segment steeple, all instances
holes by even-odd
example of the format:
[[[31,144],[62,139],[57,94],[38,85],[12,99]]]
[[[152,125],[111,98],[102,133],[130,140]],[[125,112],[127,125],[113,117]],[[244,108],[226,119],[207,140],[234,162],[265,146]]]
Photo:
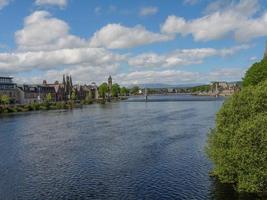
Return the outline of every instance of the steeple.
[[[113,77],[109,76],[108,81],[108,85],[110,92],[112,88],[112,78]]]
[[[63,84],[65,87],[66,82],[65,77],[65,73],[63,76]]]
[[[73,86],[71,74],[70,76],[70,87],[72,87]]]

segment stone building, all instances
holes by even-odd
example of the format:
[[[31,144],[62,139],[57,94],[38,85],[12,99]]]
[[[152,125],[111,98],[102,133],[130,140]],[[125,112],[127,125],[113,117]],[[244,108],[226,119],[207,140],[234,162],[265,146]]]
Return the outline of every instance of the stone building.
[[[109,95],[111,95],[112,87],[112,78],[113,77],[109,76],[108,81],[108,87]]]

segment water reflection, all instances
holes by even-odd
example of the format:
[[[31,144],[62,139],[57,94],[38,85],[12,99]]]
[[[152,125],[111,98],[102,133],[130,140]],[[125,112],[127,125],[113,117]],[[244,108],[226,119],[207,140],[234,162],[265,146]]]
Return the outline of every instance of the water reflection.
[[[228,184],[224,184],[220,182],[215,178],[210,178],[211,183],[211,187],[210,198],[214,200],[224,200],[228,199],[235,200],[257,200],[264,199],[256,195],[251,194],[243,193],[240,194],[235,191],[232,185]]]

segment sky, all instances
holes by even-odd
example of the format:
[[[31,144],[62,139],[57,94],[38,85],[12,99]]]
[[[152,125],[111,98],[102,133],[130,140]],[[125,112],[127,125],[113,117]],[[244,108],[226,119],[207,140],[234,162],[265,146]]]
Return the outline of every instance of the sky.
[[[175,84],[202,83],[208,83],[212,81],[240,81],[248,68],[254,63],[262,59],[265,48],[267,32],[267,0],[261,0],[166,0],[30,0],[0,0],[0,75],[13,76],[17,83],[39,83],[43,80],[50,82],[61,81],[63,73],[72,75],[74,82],[79,84],[102,83],[111,75],[114,81],[122,85],[153,83]]]

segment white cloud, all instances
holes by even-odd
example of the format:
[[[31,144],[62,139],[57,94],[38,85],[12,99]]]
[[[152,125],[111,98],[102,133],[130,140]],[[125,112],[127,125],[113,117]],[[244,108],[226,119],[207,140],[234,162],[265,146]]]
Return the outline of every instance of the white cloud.
[[[68,2],[66,1],[68,0],[35,0],[35,4],[40,6],[43,5],[49,5],[60,6],[61,8],[66,6]]]
[[[184,0],[184,4],[194,5],[198,3],[200,0]]]
[[[10,3],[10,0],[0,0],[0,11],[2,9]]]
[[[62,75],[65,74],[71,74],[73,79],[74,84],[89,84],[93,82],[95,82],[99,84],[105,81],[107,81],[108,76],[110,75],[114,75],[118,68],[118,65],[114,64],[106,65],[101,65],[97,67],[89,65],[90,64],[84,65],[75,65],[69,68],[61,69],[51,69],[46,71],[41,75],[33,75],[26,79],[24,78],[16,78],[17,83],[40,83],[44,80],[46,80],[50,83],[52,83],[56,81],[56,80],[61,81],[62,79]]]
[[[15,35],[16,42],[19,50],[23,50],[24,51],[28,50],[32,51],[45,50],[51,50],[65,48],[71,48],[88,46],[88,44],[85,40],[70,34],[69,32],[70,28],[67,23],[57,18],[53,18],[49,12],[45,11],[37,11],[24,19],[24,25],[23,29],[16,32]]]
[[[178,67],[186,65],[202,63],[204,58],[215,56],[219,56],[223,57],[227,56],[232,55],[241,50],[247,49],[251,46],[247,45],[239,45],[241,46],[236,46],[231,48],[219,49],[210,48],[188,49],[183,49],[174,51],[170,53],[160,55],[155,53],[146,53],[130,58],[128,62],[130,66],[141,67]]]
[[[101,15],[102,7],[98,6],[96,8],[95,6],[94,12],[99,15],[100,13]]]
[[[113,77],[115,80],[119,80],[119,84],[120,83],[124,85],[133,84],[157,83],[175,84],[190,83],[208,83],[212,81],[236,81],[241,79],[245,73],[245,69],[241,68],[228,68],[226,69],[217,69],[210,72],[205,73],[195,72],[176,70],[172,70],[154,71],[153,70],[147,71],[137,71],[129,73],[125,73],[119,74]]]
[[[91,40],[90,45],[94,47],[105,47],[110,49],[127,48],[135,47],[141,45],[171,40],[173,39],[173,36],[156,33],[151,32],[147,30],[142,26],[139,25],[132,28],[126,27],[119,24],[108,24],[95,33]]]
[[[208,73],[206,79],[209,81],[236,81],[241,80],[241,79],[244,75],[247,69],[243,68],[226,68],[220,67],[222,68],[218,69],[212,71]]]
[[[78,48],[76,49],[65,49],[50,51],[46,51],[14,53],[0,53],[0,70],[6,72],[20,72],[29,71],[35,69],[41,69],[45,70],[59,68],[63,66],[66,68],[71,67],[75,65],[91,66],[97,68],[101,66],[117,65],[117,63],[123,61],[125,58],[125,56],[113,53],[105,49],[101,48]]]
[[[206,41],[219,39],[225,37],[232,34],[234,38],[239,41],[248,41],[253,38],[267,35],[267,12],[259,17],[253,17],[259,10],[259,6],[258,1],[247,0],[243,0],[236,4],[232,2],[229,6],[222,6],[217,2],[213,3],[208,7],[208,11],[212,13],[206,15],[200,18],[189,20],[188,21],[181,17],[178,17],[173,15],[168,17],[164,24],[161,27],[161,31],[164,33],[170,33],[168,34],[178,33],[184,36],[191,34],[196,41]]]
[[[151,7],[153,6],[149,7],[142,7],[140,10],[139,15],[142,16],[154,15],[155,14],[158,12],[158,8],[156,7]]]
[[[259,59],[255,56],[253,56],[248,59],[251,61],[255,61]]]

